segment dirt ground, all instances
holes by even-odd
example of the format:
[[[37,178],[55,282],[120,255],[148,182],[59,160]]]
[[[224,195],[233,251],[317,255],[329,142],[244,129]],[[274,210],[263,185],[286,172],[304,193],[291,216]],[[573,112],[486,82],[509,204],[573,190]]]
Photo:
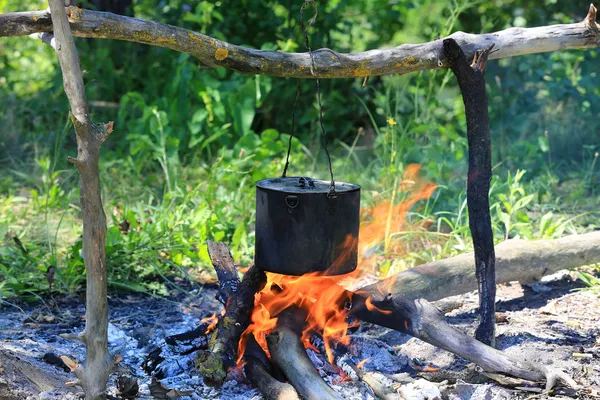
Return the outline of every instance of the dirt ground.
[[[377,371],[384,381],[398,373],[410,374],[416,381],[410,384],[389,382],[408,399],[433,399],[437,388],[442,399],[550,399],[569,398],[600,399],[600,298],[588,292],[574,290],[581,285],[565,272],[526,287],[516,283],[498,286],[498,304],[497,348],[529,360],[561,368],[570,374],[580,386],[578,391],[560,389],[543,395],[540,388],[512,383],[502,386],[488,380],[484,382],[467,362],[449,353],[397,332],[367,324],[352,333],[352,354],[347,355],[356,363],[368,358],[363,367],[365,371]],[[109,340],[112,353],[121,355],[140,385],[139,398],[226,399],[261,399],[259,392],[246,382],[239,371],[234,372],[221,390],[204,386],[201,379],[181,361],[168,379],[155,382],[140,368],[145,356],[155,348],[163,346],[165,336],[193,329],[201,318],[221,309],[214,299],[215,287],[187,286],[186,292],[169,299],[156,298],[145,295],[115,294],[110,299],[110,319]],[[49,297],[35,304],[3,304],[0,310],[0,399],[78,399],[77,388],[70,388],[63,384],[74,377],[51,363],[53,355],[67,355],[73,359],[83,360],[84,348],[80,344],[61,338],[59,334],[72,332],[83,328],[83,303],[79,297]],[[369,399],[375,397],[364,382],[340,379],[339,368],[331,368],[323,355],[309,350],[310,358],[330,385],[346,399]],[[445,301],[462,305],[445,315],[448,322],[472,334],[476,325],[477,294],[469,293]],[[416,365],[438,366],[440,371],[418,374]],[[116,395],[115,376],[109,383],[109,394]],[[436,381],[447,380],[447,384],[429,384],[422,376]],[[157,384],[165,390],[157,391]]]

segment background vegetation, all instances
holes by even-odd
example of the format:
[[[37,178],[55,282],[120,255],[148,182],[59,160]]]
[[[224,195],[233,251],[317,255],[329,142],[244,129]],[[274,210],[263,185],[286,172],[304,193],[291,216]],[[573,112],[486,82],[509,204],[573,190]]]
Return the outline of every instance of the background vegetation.
[[[105,146],[101,166],[104,201],[109,222],[107,249],[111,287],[162,294],[181,289],[177,278],[199,278],[209,262],[204,245],[206,239],[227,241],[241,264],[250,263],[253,254],[254,180],[281,174],[296,84],[294,80],[234,74],[223,69],[200,69],[193,58],[169,50],[116,41],[76,39],[95,122],[115,120],[115,131]],[[365,88],[360,79],[322,81],[325,125],[330,139],[337,179],[361,183],[366,210],[386,200],[398,203],[415,194],[399,183],[408,164],[422,164],[419,179],[440,185],[433,197],[412,207],[404,224],[388,226],[381,244],[374,249],[379,256],[374,273],[386,275],[415,264],[463,252],[470,247],[465,201],[466,146],[464,113],[459,91],[450,72],[442,70],[370,79]],[[600,149],[600,53],[595,50],[558,52],[490,62],[487,74],[495,168],[492,192],[493,222],[498,241],[514,237],[538,239],[597,229],[600,183],[598,156]],[[0,297],[34,298],[48,292],[47,268],[56,266],[53,291],[77,293],[84,282],[77,173],[65,160],[76,148],[56,57],[51,49],[32,37],[0,39],[0,239]],[[512,26],[532,26],[579,21],[586,15],[587,3],[575,2],[508,0],[469,1],[333,0],[320,2],[320,13],[310,37],[314,48],[327,47],[346,52],[432,40],[459,30],[475,33],[496,31]],[[298,21],[300,3],[284,0],[203,1],[195,0],[136,0],[131,14],[191,29],[241,45],[285,51],[303,50]],[[293,147],[291,173],[323,177],[328,176],[318,133],[314,82],[304,81],[298,115],[299,133]],[[44,1],[0,0],[0,12],[46,8]]]

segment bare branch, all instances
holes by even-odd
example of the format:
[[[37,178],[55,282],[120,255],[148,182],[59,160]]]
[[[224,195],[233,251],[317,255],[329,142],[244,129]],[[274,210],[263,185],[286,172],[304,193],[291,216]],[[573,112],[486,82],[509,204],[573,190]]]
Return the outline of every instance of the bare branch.
[[[81,123],[90,124],[89,114],[84,85],[77,50],[75,46],[68,19],[62,1],[49,1],[54,34],[56,41],[56,50],[60,63],[63,76],[63,83],[74,117]]]
[[[584,21],[584,23],[591,32],[591,33],[596,35],[597,37],[600,32],[600,26],[596,21],[597,14],[597,10],[595,6],[591,3],[590,6],[589,11]]]
[[[82,332],[80,332],[82,333],[74,334],[63,333],[59,335],[61,338],[69,340],[78,341],[85,343],[85,337]],[[74,162],[70,160],[74,160],[72,158],[68,157],[68,160],[72,162]]]
[[[195,56],[203,67],[224,67],[238,72],[286,77],[312,78],[310,56],[306,53],[291,53],[257,50],[234,45],[190,30],[150,21],[107,13],[69,7],[69,17],[74,36],[123,40],[167,48]],[[457,42],[470,60],[477,51],[494,45],[497,50],[489,55],[489,59],[495,59],[567,49],[596,47],[600,45],[600,29],[595,20],[596,9],[591,5],[588,17],[580,23],[564,24],[532,28],[511,28],[490,34],[470,34],[458,32],[448,36]],[[405,44],[392,48],[345,54],[339,53],[326,48],[314,51],[313,56],[321,78],[347,78],[389,74],[400,74],[429,69],[436,69],[448,66],[443,49],[442,38],[431,42],[420,44]],[[0,15],[0,36],[13,36],[52,31],[52,25],[47,12],[20,12]]]

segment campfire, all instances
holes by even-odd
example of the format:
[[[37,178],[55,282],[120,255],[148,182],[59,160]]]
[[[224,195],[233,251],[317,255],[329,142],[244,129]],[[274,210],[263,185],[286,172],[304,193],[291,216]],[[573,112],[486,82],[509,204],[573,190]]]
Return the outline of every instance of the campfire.
[[[267,273],[267,282],[264,287],[256,296],[250,324],[241,337],[238,350],[238,363],[242,361],[248,339],[251,335],[265,352],[269,354],[266,338],[276,327],[279,314],[289,308],[303,310],[306,316],[301,338],[305,346],[315,348],[310,343],[311,335],[316,334],[322,337],[326,354],[330,363],[334,364],[334,357],[331,347],[333,343],[349,344],[348,329],[359,324],[356,320],[349,322],[348,317],[353,294],[345,288],[355,282],[360,281],[374,271],[377,254],[369,251],[372,247],[384,242],[391,232],[400,232],[406,221],[407,212],[419,201],[431,198],[437,185],[417,180],[421,165],[414,164],[407,167],[397,191],[406,197],[395,205],[389,200],[381,200],[363,212],[365,221],[361,226],[361,234],[359,240],[349,234],[342,245],[339,257],[330,268],[337,271],[338,266],[347,262],[346,258],[351,256],[358,240],[358,268],[350,273],[342,275],[331,275],[327,271],[295,276]],[[372,311],[376,309],[372,302],[372,298],[367,296],[365,306]],[[401,243],[397,243],[391,253],[395,255],[401,253]],[[391,314],[390,310],[380,310],[384,314]]]
[[[439,310],[428,302],[404,297],[395,284],[394,279],[378,281],[374,274],[378,260],[385,260],[385,252],[374,250],[394,231],[426,229],[422,226],[411,226],[406,214],[420,201],[429,199],[435,192],[436,186],[419,178],[420,165],[409,165],[396,189],[402,197],[402,201],[381,200],[363,211],[360,240],[348,234],[333,266],[346,263],[358,243],[358,268],[347,274],[329,275],[327,270],[295,276],[264,272],[255,266],[250,267],[239,282],[237,269],[225,243],[209,242],[208,249],[220,282],[217,298],[225,307],[222,312],[203,319],[200,326],[193,331],[171,337],[166,340],[176,350],[166,354],[151,353],[144,365],[147,371],[163,378],[170,374],[169,356],[185,355],[186,365],[191,367],[193,359],[206,385],[222,386],[228,375],[241,370],[266,398],[282,399],[303,397],[309,399],[340,398],[322,377],[309,354],[319,354],[341,381],[359,380],[367,385],[379,397],[385,399],[399,398],[399,387],[406,391],[416,382],[406,370],[416,373],[436,372],[435,366],[414,364],[397,368],[405,373],[388,375],[364,372],[363,367],[371,358],[356,359],[356,343],[352,343],[351,332],[359,328],[361,321],[377,324],[408,334],[455,353],[489,370],[536,382],[546,379],[571,383],[570,378],[559,371],[512,357],[485,345],[446,324]],[[421,382],[417,392],[441,398],[437,384]],[[389,242],[388,249],[395,257],[411,244],[397,239]]]

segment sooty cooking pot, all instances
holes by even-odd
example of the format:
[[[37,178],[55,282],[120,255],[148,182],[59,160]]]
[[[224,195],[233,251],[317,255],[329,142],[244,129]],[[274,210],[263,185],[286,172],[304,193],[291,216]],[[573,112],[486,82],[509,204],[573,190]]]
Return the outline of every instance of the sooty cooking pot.
[[[335,191],[331,193],[329,181],[315,180],[305,177],[286,177],[260,180],[256,184],[256,237],[255,264],[262,270],[289,275],[301,275],[309,272],[326,271],[328,275],[337,275],[352,272],[357,265],[359,222],[360,214],[360,185],[339,182],[335,182]]]

